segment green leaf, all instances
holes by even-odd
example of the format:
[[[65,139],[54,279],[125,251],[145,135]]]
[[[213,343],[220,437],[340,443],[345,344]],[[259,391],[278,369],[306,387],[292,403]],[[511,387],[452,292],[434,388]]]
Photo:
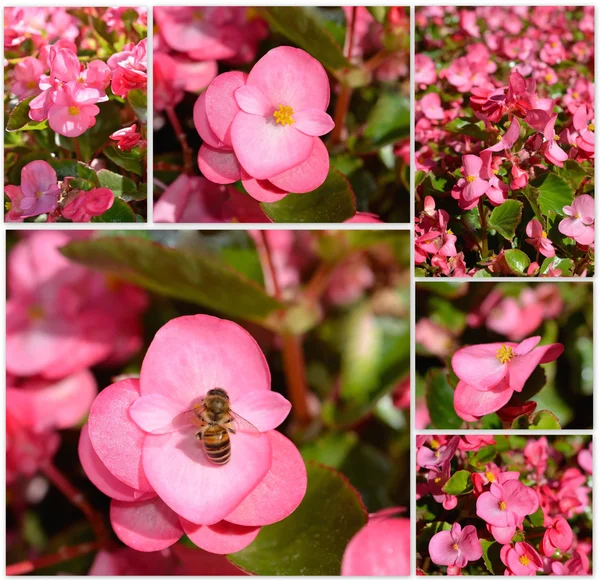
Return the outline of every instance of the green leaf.
[[[147,124],[147,96],[146,92],[138,89],[130,90],[127,96],[127,100],[130,105],[138,118],[142,124]]]
[[[368,153],[395,142],[409,134],[410,128],[410,101],[408,97],[403,96],[398,92],[383,92],[368,116],[365,128],[360,139],[354,148],[355,153]]]
[[[563,207],[571,205],[574,199],[574,191],[565,179],[553,173],[549,173],[535,180],[535,185],[539,192],[538,200],[542,213],[547,214],[552,211],[564,217]]]
[[[291,7],[271,6],[256,9],[267,21],[272,31],[281,33],[295,44],[305,50],[332,72],[352,68],[351,64],[345,57],[341,46],[336,42],[319,17],[315,9],[311,7]]]
[[[461,427],[463,421],[456,413],[454,409],[454,390],[448,381],[447,372],[441,369],[431,369],[428,373],[426,379],[426,400],[432,427],[444,429],[456,429]]]
[[[105,148],[103,154],[114,163],[125,170],[130,171],[140,176],[142,175],[142,165],[140,160],[122,152],[116,147]]]
[[[561,429],[561,427],[557,417],[551,412],[547,410],[542,410],[533,415],[530,420],[531,424],[529,429],[536,430],[557,430]]]
[[[443,129],[451,132],[469,136],[479,141],[487,141],[489,135],[485,128],[485,126],[482,121],[478,121],[475,119],[470,119],[457,117],[443,127]]]
[[[486,569],[493,575],[503,575],[505,568],[501,560],[500,555],[501,545],[494,541],[482,539],[480,541],[482,548],[483,557]]]
[[[480,468],[493,461],[497,454],[497,450],[495,445],[487,445],[479,450],[473,455],[469,461],[469,464],[476,468]]]
[[[261,206],[269,218],[278,223],[338,223],[343,222],[353,216],[356,212],[354,194],[348,182],[343,175],[334,169],[330,169],[327,179],[320,187],[313,191],[305,194],[291,194],[279,201],[272,203],[262,203]]]
[[[67,177],[80,178],[84,179],[98,186],[99,182],[96,171],[89,166],[74,159],[67,159],[63,160],[53,159],[48,161],[55,171],[56,171],[58,180],[63,180]]]
[[[445,493],[456,496],[470,493],[473,488],[470,471],[460,470],[455,472],[445,484],[442,489]]]
[[[545,224],[545,218],[541,210],[539,203],[539,191],[535,188],[529,184],[521,191],[530,204],[538,221],[543,225]]]
[[[48,126],[47,120],[42,121],[40,122],[32,121],[29,116],[30,109],[29,104],[36,97],[30,97],[18,103],[14,109],[10,112],[6,128],[7,132],[25,131],[46,129]]]
[[[504,254],[505,259],[509,267],[515,274],[520,275],[525,275],[527,269],[530,264],[530,260],[528,256],[522,251],[517,249],[510,249],[512,250],[507,250]]]
[[[216,311],[225,316],[254,321],[270,327],[266,319],[284,306],[279,301],[267,295],[263,288],[247,279],[231,268],[223,264],[222,259],[195,252],[165,247],[147,240],[130,236],[120,237],[104,237],[88,241],[73,242],[60,250],[67,256],[82,264],[118,276],[158,294],[190,302]]]
[[[578,189],[584,178],[589,175],[588,171],[579,163],[572,159],[567,159],[564,163],[562,168],[556,167],[555,168],[556,173],[561,177],[566,180],[573,189]]]
[[[367,523],[367,514],[356,490],[350,486],[345,478],[330,468],[309,462],[307,466],[308,484],[306,495],[297,509],[289,516],[280,522],[262,528],[256,539],[246,548],[227,557],[232,563],[255,575],[281,575],[292,576],[339,575],[341,562],[346,547],[350,540]]]
[[[385,6],[368,6],[367,9],[376,21],[382,24],[385,22],[389,8]]]
[[[136,222],[135,213],[127,203],[117,197],[114,199],[112,207],[101,215],[93,217],[91,221],[95,223],[129,223]]]
[[[495,230],[506,239],[510,241],[514,238],[516,228],[521,221],[523,205],[522,202],[515,200],[508,200],[493,210],[489,218],[489,227]]]
[[[106,169],[100,169],[97,174],[100,186],[108,188],[114,193],[115,197],[126,200],[137,194],[137,187],[135,182],[126,177],[117,174]]]

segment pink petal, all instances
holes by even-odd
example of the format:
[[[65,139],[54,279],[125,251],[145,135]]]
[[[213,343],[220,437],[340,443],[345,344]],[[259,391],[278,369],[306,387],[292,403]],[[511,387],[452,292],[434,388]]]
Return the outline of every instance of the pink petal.
[[[212,525],[226,518],[262,480],[270,468],[272,454],[270,440],[266,435],[255,436],[240,432],[231,436],[231,460],[223,465],[216,465],[208,460],[201,443],[195,436],[194,431],[187,429],[164,435],[147,435],[144,443],[143,456],[144,471],[156,492],[173,510],[186,519],[197,524]]]
[[[482,557],[482,549],[481,544],[477,536],[477,529],[472,525],[468,525],[463,529],[459,544],[459,549],[466,557],[470,561],[475,561]]]
[[[235,153],[231,150],[218,150],[211,147],[204,143],[200,148],[197,159],[200,171],[209,180],[215,183],[222,184],[228,184],[233,183],[241,178],[241,169]]]
[[[320,136],[330,132],[334,127],[335,125],[332,118],[325,112],[318,109],[306,109],[294,114],[294,126],[297,130],[302,132],[307,135],[314,136]]]
[[[520,135],[520,125],[517,117],[513,116],[511,123],[508,130],[507,130],[502,139],[506,147],[510,149],[518,139]]]
[[[54,169],[46,162],[42,160],[35,160],[24,166],[21,172],[21,187],[24,193],[34,195],[38,192],[44,192],[50,189],[51,186],[57,186],[57,175]]]
[[[248,175],[245,171],[242,170],[242,184],[247,193],[254,199],[261,202],[272,203],[282,199],[289,193],[277,187],[268,180],[257,180]]]
[[[245,85],[247,74],[237,71],[232,71],[221,74],[214,79],[206,90],[205,105],[205,109],[209,124],[217,138],[228,146],[232,146],[231,135],[231,126],[236,115],[240,110],[234,96],[237,89]]]
[[[205,98],[206,100],[206,92],[202,92],[197,99],[193,109],[193,118],[195,127],[203,141],[212,148],[218,149],[223,148],[230,149],[230,146],[219,140],[219,139],[210,126],[206,113]]]
[[[330,165],[328,150],[322,141],[314,137],[312,150],[307,160],[293,168],[269,179],[272,183],[283,190],[295,193],[306,193],[315,190],[323,184],[327,177]]]
[[[166,395],[180,406],[180,412],[190,408],[194,402],[212,388],[220,387],[228,393],[234,411],[236,401],[248,392],[255,390],[270,390],[270,371],[262,351],[252,336],[244,329],[235,323],[206,315],[181,316],[168,322],[156,334],[148,349],[141,368],[140,392],[144,395],[155,393]]]
[[[503,484],[504,498],[508,510],[512,511],[522,518],[537,511],[539,504],[537,493],[533,489],[529,488],[516,479],[512,479]]]
[[[254,425],[261,432],[271,431],[280,425],[288,415],[291,409],[291,403],[280,394],[269,390],[254,390],[243,395],[235,402],[235,412]]]
[[[326,71],[320,63],[303,50],[286,46],[281,46],[271,50],[256,63],[249,74],[246,84],[255,87],[269,99],[274,108],[278,108],[280,104],[287,106],[291,106],[296,113],[305,109],[316,108],[324,111],[328,107],[330,88]]]
[[[129,414],[131,418],[140,428],[149,433],[158,434],[163,434],[168,433],[174,430],[173,419],[181,412],[181,408],[176,405],[172,400],[158,393],[155,393],[147,395],[143,395],[133,402],[129,409]]]
[[[235,91],[235,98],[239,107],[245,112],[251,114],[265,116],[273,115],[274,107],[258,88],[253,86],[242,86]]]
[[[224,521],[222,521],[210,526],[202,525],[198,525],[181,518],[181,524],[184,531],[191,541],[200,548],[214,554],[229,554],[234,553],[243,549],[252,543],[260,531],[260,527],[241,526]]]
[[[578,214],[585,225],[590,225],[594,223],[595,212],[594,214],[595,206],[594,198],[586,193],[577,197],[572,204],[572,208],[574,213]]]
[[[563,344],[552,344],[550,345],[538,347],[527,354],[515,357],[509,362],[508,367],[509,383],[511,388],[519,392],[522,390],[526,382],[539,364],[543,364],[547,362],[551,362],[560,356],[564,350]]]
[[[478,418],[491,413],[495,412],[507,404],[513,394],[513,390],[508,385],[508,383],[503,381],[491,390],[483,391],[477,390],[461,380],[457,386],[454,395],[454,407],[457,414],[466,421],[472,421],[473,417]]]
[[[341,573],[346,576],[408,576],[410,572],[410,546],[411,524],[407,518],[371,517],[369,521],[352,539],[347,546],[342,560]]]
[[[496,357],[497,353],[504,345],[515,347],[515,343],[490,343],[465,347],[456,352],[452,358],[452,368],[460,380],[465,382],[476,389],[487,390],[495,387],[504,379],[507,374],[507,367]]]
[[[559,230],[562,234],[572,238],[576,238],[586,233],[588,229],[579,218],[572,218],[568,217],[561,220],[558,226]]]
[[[524,340],[517,346],[513,349],[513,353],[520,356],[527,354],[533,350],[537,346],[541,340],[541,336],[535,336]]]
[[[482,165],[482,160],[476,155],[469,154],[462,157],[462,161],[463,167],[467,176],[477,176],[478,178]]]
[[[231,137],[234,149],[239,162],[246,171],[253,177],[257,179],[268,179],[284,172],[298,165],[307,159],[312,151],[313,141],[311,137],[295,129],[293,125],[277,125],[273,118],[268,118],[241,112],[236,115],[231,128]]]
[[[435,534],[430,540],[428,549],[431,560],[438,565],[443,565],[447,566],[454,565],[458,556],[458,552],[453,547],[454,543],[455,543],[451,535],[450,531],[443,531]]]
[[[511,543],[513,537],[516,532],[516,526],[513,525],[511,526],[500,527],[496,526],[491,526],[491,533],[498,543],[503,544],[507,544]]]
[[[476,515],[493,526],[504,527],[513,525],[513,521],[510,509],[500,509],[499,505],[499,501],[491,492],[484,492],[477,498],[476,505]]]
[[[175,59],[176,65],[176,76],[177,80],[182,79],[185,83],[183,86],[184,90],[189,92],[196,93],[206,88],[209,84],[218,75],[218,67],[216,62],[212,60],[205,60],[198,62],[191,62]]]
[[[182,213],[187,204],[190,194],[189,177],[184,174],[180,174],[176,179],[163,193],[155,203],[153,210],[153,221],[156,223],[178,223]]]
[[[542,225],[540,223],[537,219],[532,219],[527,225],[526,230],[526,234],[531,238],[541,238],[543,231]]]
[[[184,535],[178,516],[158,497],[136,502],[122,502],[118,500],[112,500],[110,510],[110,518],[113,529],[121,541],[133,549],[144,552],[152,552],[162,550],[176,543]]]
[[[93,447],[98,456],[111,473],[121,481],[129,486],[142,491],[154,491],[144,473],[142,467],[142,447],[146,434],[131,419],[129,415],[129,407],[139,396],[139,380],[126,379],[112,385],[101,391],[91,408],[88,422],[90,439]]]
[[[82,427],[78,449],[79,459],[85,473],[92,483],[103,493],[113,499],[125,501],[133,501],[139,498],[141,492],[123,483],[114,476],[101,461],[91,445],[88,432],[88,426],[87,424]]]
[[[471,202],[475,200],[480,198],[483,194],[487,193],[490,188],[490,182],[477,178],[472,182],[467,184],[463,191],[463,197],[467,202]]]
[[[269,525],[288,517],[300,504],[306,492],[307,482],[306,468],[299,452],[292,442],[280,433],[276,431],[272,431],[264,435],[270,439],[272,447],[272,464],[270,470],[256,488],[226,517],[227,521],[246,526],[258,526]],[[285,493],[280,492],[285,489]]]

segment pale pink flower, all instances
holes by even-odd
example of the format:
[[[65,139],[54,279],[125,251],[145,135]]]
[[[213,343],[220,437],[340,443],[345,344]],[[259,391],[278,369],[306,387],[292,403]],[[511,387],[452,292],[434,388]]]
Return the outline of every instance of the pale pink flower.
[[[12,83],[9,89],[20,99],[24,99],[28,97],[34,96],[40,93],[39,81],[44,71],[42,63],[37,59],[33,57],[26,57],[15,65],[12,76]]]
[[[477,531],[474,525],[468,525],[463,528],[457,523],[453,523],[451,530],[445,530],[434,535],[431,539],[428,547],[429,555],[434,563],[438,565],[449,566],[456,566],[463,569],[470,561],[476,561],[482,557],[482,550],[481,545],[477,536]]]
[[[526,225],[526,233],[528,237],[525,241],[530,244],[544,256],[549,258],[555,256],[555,250],[552,242],[547,236],[547,232],[543,230],[542,226],[538,220],[534,218]]]
[[[426,118],[430,120],[440,120],[444,119],[444,111],[441,105],[441,100],[440,95],[434,92],[431,92],[422,97],[417,103],[417,111],[421,111]]]
[[[595,219],[594,208],[594,198],[587,194],[582,194],[575,199],[571,206],[567,206],[563,207],[563,211],[567,217],[563,218],[559,223],[558,228],[561,233],[573,239],[583,246],[589,246],[594,244],[594,223]]]
[[[422,54],[415,54],[415,83],[421,85],[423,88],[435,82],[437,77],[435,64],[429,56]]]
[[[14,204],[18,203],[18,206],[12,208],[20,217],[25,218],[51,212],[57,207],[59,192],[60,194],[56,172],[48,163],[42,160],[36,160],[25,165],[21,171],[21,186],[6,185],[5,190]]]
[[[68,83],[56,91],[53,102],[48,111],[48,122],[51,129],[60,134],[67,137],[77,137],[96,124],[96,116],[100,111],[96,104],[98,100],[98,90]]]

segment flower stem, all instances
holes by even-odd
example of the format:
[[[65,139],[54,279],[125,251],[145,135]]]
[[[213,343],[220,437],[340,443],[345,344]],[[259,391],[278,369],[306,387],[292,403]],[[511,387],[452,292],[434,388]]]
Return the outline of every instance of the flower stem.
[[[168,106],[165,110],[182,149],[184,161],[184,173],[188,175],[193,175],[193,152],[187,141],[187,138],[175,111],[173,107]]]
[[[6,576],[26,574],[31,572],[61,563],[92,552],[102,549],[102,542],[91,542],[73,546],[61,546],[58,552],[53,554],[42,556],[38,559],[28,560],[6,566]]]
[[[79,141],[77,137],[76,136],[73,140],[76,157],[78,161],[82,161],[82,156]]]
[[[154,170],[158,171],[175,172],[180,173],[184,171],[184,165],[173,164],[164,162],[154,162]]]
[[[281,299],[281,291],[278,282],[277,277],[272,258],[269,244],[265,230],[260,230],[255,241],[260,261],[262,266],[265,285],[268,293],[278,299]]]
[[[90,524],[99,544],[106,547],[110,542],[109,534],[105,526],[103,517],[97,512],[92,507],[81,492],[75,488],[59,470],[49,462],[41,466],[42,473],[50,480],[73,505],[81,510]]]
[[[481,196],[478,203],[479,213],[481,228],[481,249],[482,259],[487,258],[488,254],[487,226],[485,214],[485,208],[483,203],[483,199]]]
[[[308,406],[308,389],[306,377],[306,368],[302,343],[302,337],[285,332],[281,334],[283,353],[284,372],[288,387],[288,391],[292,406],[292,411],[294,419],[299,426],[307,425],[310,421],[310,416]]]

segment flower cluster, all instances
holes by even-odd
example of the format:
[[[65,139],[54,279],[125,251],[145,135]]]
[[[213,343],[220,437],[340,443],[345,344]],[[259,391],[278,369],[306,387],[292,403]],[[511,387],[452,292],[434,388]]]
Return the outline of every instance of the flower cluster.
[[[552,575],[586,575],[590,573],[591,547],[591,489],[588,477],[591,473],[591,449],[581,437],[547,438],[511,438],[504,436],[430,436],[417,438],[417,499],[422,508],[421,513],[428,512],[429,517],[417,522],[418,565],[421,573],[440,571],[439,567],[446,567],[447,575],[479,574],[534,576],[540,573]],[[453,501],[441,502],[439,493]],[[431,571],[427,559],[435,566]]]
[[[448,267],[451,256],[435,251],[417,253],[417,263],[423,275],[446,276],[500,275],[583,276],[593,270],[594,232],[594,167],[593,28],[592,7],[559,9],[491,7],[475,8],[419,8],[416,18],[424,30],[417,42],[415,80],[417,84],[415,129],[417,178],[417,208],[424,208],[416,217],[417,247],[432,243],[439,248],[443,229],[452,229],[460,241],[458,253],[467,268]],[[440,236],[422,239],[431,230],[427,207],[443,207],[449,219],[432,230]]]
[[[71,241],[88,237],[85,233],[72,234],[56,231],[31,233],[15,245],[8,257],[8,291],[6,329],[6,369],[8,377],[7,418],[8,471],[10,480],[14,481],[19,474],[33,475],[42,463],[50,460],[58,447],[59,439],[56,430],[75,426],[85,416],[97,392],[96,381],[89,368],[99,364],[117,364],[130,358],[141,347],[142,338],[139,318],[148,306],[147,294],[137,288],[74,264],[61,255],[58,249]]]
[[[263,526],[282,520],[295,510],[305,494],[307,482],[304,464],[298,451],[288,439],[274,430],[286,417],[292,407],[288,401],[270,389],[270,374],[264,355],[252,337],[235,323],[204,315],[174,318],[157,333],[145,356],[139,379],[124,379],[103,390],[92,405],[87,425],[82,430],[79,448],[80,460],[89,478],[102,492],[112,498],[110,516],[114,532],[128,547],[145,552],[159,551],[174,544],[185,534],[199,547],[211,553],[226,554],[241,550],[254,540]],[[202,423],[192,415],[180,422],[175,419],[201,403],[209,390],[224,389],[233,410],[253,425],[254,432],[235,422],[231,429],[231,454],[229,462],[220,465],[212,462],[196,435]],[[272,494],[273,487],[286,489],[286,494]]]

